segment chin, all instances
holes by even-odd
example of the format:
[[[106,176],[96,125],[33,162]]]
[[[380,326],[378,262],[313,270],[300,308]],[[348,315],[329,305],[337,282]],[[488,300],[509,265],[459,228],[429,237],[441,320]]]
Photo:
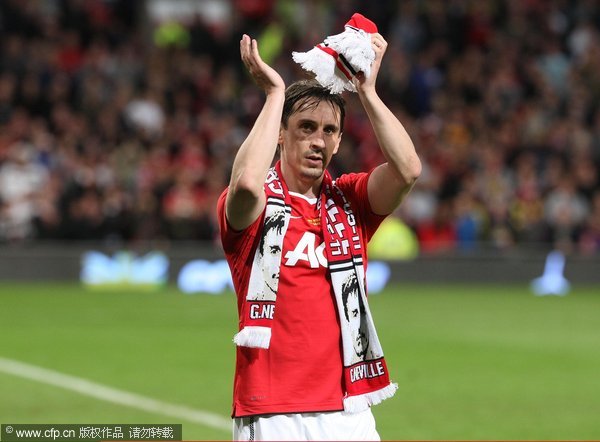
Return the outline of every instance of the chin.
[[[324,169],[318,168],[320,169],[312,168],[307,168],[303,170],[303,175],[308,178],[313,179],[318,179],[322,177],[324,172]]]

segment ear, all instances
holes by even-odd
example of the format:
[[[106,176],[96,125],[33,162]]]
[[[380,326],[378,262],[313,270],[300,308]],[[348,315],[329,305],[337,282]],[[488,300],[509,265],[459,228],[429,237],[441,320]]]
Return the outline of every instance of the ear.
[[[337,153],[339,149],[342,137],[342,133],[340,133],[338,138],[337,142],[333,151],[333,155],[337,154]]]

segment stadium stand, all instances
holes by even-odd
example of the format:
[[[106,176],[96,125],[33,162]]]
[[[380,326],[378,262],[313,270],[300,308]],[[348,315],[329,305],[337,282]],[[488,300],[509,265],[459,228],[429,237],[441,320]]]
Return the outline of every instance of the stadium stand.
[[[381,94],[408,128],[425,168],[414,191],[394,216],[400,217],[417,234],[423,254],[482,248],[504,250],[530,246],[557,248],[586,255],[600,255],[600,5],[593,0],[385,1],[222,1],[220,7],[227,15],[219,20],[199,12],[177,22],[159,22],[150,12],[152,2],[121,0],[3,0],[0,7],[0,241],[11,244],[46,240],[165,241],[189,240],[215,242],[215,200],[226,185],[234,154],[255,118],[262,98],[241,68],[238,42],[243,31],[259,38],[264,55],[290,81],[304,75],[290,58],[292,50],[306,50],[341,26],[355,10],[375,20],[389,45],[378,85]],[[349,106],[342,148],[331,165],[332,174],[370,168],[382,160],[355,96],[346,96]]]

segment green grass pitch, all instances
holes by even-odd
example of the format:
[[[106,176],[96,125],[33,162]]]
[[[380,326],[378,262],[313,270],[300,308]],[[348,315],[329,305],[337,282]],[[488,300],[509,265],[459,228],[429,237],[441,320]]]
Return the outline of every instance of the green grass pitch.
[[[400,385],[396,396],[373,409],[382,439],[424,440],[489,439],[515,440],[600,439],[600,287],[575,287],[567,297],[534,297],[525,286],[467,285],[425,285],[399,284],[371,297],[371,307],[393,379]],[[234,358],[233,336],[237,323],[234,295],[185,295],[170,287],[156,292],[86,290],[75,284],[0,284],[0,357],[16,360],[174,404],[229,416]],[[98,400],[78,393],[0,371],[0,423],[182,423],[184,440],[229,440],[231,432]]]

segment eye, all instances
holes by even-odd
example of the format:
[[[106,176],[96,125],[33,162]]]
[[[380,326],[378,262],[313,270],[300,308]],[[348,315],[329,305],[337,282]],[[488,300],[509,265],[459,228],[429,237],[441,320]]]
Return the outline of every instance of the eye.
[[[336,128],[334,127],[329,126],[324,128],[324,132],[327,134],[335,134],[336,132]]]
[[[275,254],[279,252],[281,250],[279,246],[278,245],[274,245],[269,247],[269,250],[271,254]]]

